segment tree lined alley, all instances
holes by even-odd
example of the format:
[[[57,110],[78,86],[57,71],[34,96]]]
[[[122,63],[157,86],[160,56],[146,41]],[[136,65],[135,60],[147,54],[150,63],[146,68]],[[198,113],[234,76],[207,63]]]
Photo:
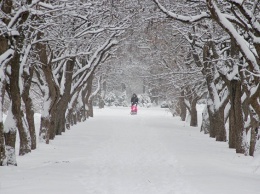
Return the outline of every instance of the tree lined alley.
[[[86,113],[86,108],[88,104],[87,93],[91,94],[91,84],[94,72],[101,63],[108,59],[113,52],[113,47],[117,45],[120,40],[120,36],[129,25],[129,19],[126,12],[125,15],[118,13],[112,14],[113,8],[109,2],[95,1],[20,1],[1,1],[1,44],[1,101],[2,105],[1,112],[3,111],[3,106],[5,93],[7,92],[10,102],[10,106],[7,117],[4,124],[1,115],[1,165],[16,165],[15,154],[15,147],[16,131],[19,131],[20,143],[19,155],[23,155],[36,148],[36,138],[34,122],[33,120],[34,112],[31,93],[32,88],[38,91],[42,99],[42,114],[39,138],[47,143],[56,136],[68,129],[70,125],[75,124],[79,121],[84,121],[88,115]]]
[[[141,88],[140,103],[145,106],[149,103],[157,104],[165,100],[173,116],[180,116],[182,121],[187,120],[186,114],[190,116],[190,126],[195,127],[199,126],[196,105],[200,103],[206,103],[200,130],[219,141],[228,142],[229,148],[235,148],[236,153],[254,156],[256,146],[260,112],[260,15],[260,0],[204,0],[198,1],[184,0],[135,0],[131,1],[111,0],[17,0],[0,0],[0,162],[0,166],[17,165],[15,148],[19,146],[19,155],[24,155],[37,148],[37,140],[49,144],[57,135],[61,135],[72,126],[93,116],[93,103],[101,108],[105,105],[127,106],[127,100],[131,94]],[[36,133],[34,118],[35,112],[42,113],[39,134]],[[16,140],[19,136],[20,145],[16,145]]]

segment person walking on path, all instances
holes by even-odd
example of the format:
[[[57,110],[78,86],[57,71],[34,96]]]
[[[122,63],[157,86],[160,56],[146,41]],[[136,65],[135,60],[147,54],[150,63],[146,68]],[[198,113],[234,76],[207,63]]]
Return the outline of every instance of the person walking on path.
[[[134,93],[131,98],[131,114],[137,114],[137,110],[138,98],[136,94]]]

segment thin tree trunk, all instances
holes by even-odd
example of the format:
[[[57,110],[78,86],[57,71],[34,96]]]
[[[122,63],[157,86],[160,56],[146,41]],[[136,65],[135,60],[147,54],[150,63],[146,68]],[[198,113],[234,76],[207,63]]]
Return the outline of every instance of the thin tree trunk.
[[[254,109],[255,113],[250,112],[250,119],[252,127],[251,128],[250,146],[249,150],[249,154],[250,156],[254,156],[255,149],[257,138],[258,133],[259,135],[259,130],[260,120],[259,122],[260,114],[259,96],[260,94],[259,89],[260,87],[258,87],[258,88],[254,95],[250,98],[248,103],[251,104],[252,108]]]
[[[76,125],[77,123],[77,115],[75,111],[73,111],[72,116],[73,121],[73,125]]]
[[[65,115],[66,121],[66,128],[68,129],[75,124],[76,124],[76,119],[77,121],[75,114],[75,110],[74,110],[77,100],[77,99],[79,95],[79,88],[78,91],[72,96],[71,97],[68,108],[66,111],[66,117]]]
[[[249,150],[249,154],[250,156],[254,156],[256,142],[257,136],[256,132],[254,128],[252,128],[251,131],[250,146]]]
[[[50,126],[50,121],[48,116],[43,116],[42,114],[41,119],[40,127],[39,136],[39,140],[40,142],[44,142],[45,141],[47,143],[49,143],[49,138],[47,134],[48,132],[48,130]]]
[[[100,109],[103,109],[105,105],[105,103],[100,93],[99,97],[99,101],[98,105]]]
[[[197,100],[195,99],[193,99],[191,103],[191,109],[190,116],[191,114],[190,126],[195,127],[199,126],[198,125],[197,113],[196,104]]]
[[[209,115],[207,107],[205,107],[202,113],[202,119],[201,130],[200,130],[201,132],[204,131],[204,134],[208,134],[210,130],[210,126]]]
[[[0,124],[0,166],[5,166],[7,162],[6,161],[6,157],[5,146],[4,131],[3,121],[1,121]]]
[[[181,97],[179,97],[179,101],[181,113],[180,112],[181,121],[185,121],[186,119],[187,110],[184,102],[184,91],[181,91]]]
[[[87,86],[85,86],[82,90],[81,92],[81,96],[83,104],[81,110],[82,117],[82,121],[84,121],[88,118],[88,114],[87,111],[88,111],[86,107],[86,103],[87,105],[86,100],[87,90]]]
[[[88,117],[93,117],[93,109],[90,97],[92,92],[92,85],[94,77],[94,72],[89,76],[87,84],[87,94],[85,98],[85,100],[84,100],[87,105],[88,108],[87,113]]]
[[[73,110],[70,110],[68,115],[70,126],[73,126],[74,125],[73,116]]]
[[[70,130],[70,120],[71,120],[69,112],[68,114],[68,109],[67,109],[65,114],[66,116],[64,117],[66,117],[65,121],[66,125],[65,123],[66,129],[66,130]]]
[[[3,166],[7,165],[6,157],[6,153],[4,133],[3,115],[3,107],[5,91],[5,82],[6,81],[2,80],[0,82],[0,166]],[[3,77],[0,79],[4,79]]]
[[[93,99],[89,99],[88,104],[88,113],[89,117],[94,117],[93,105],[92,100]]]
[[[105,106],[104,95],[105,97],[106,91],[106,83],[105,81],[102,85],[102,79],[103,79],[101,76],[100,81],[101,85],[100,90],[98,93],[98,105],[100,109],[103,109]]]

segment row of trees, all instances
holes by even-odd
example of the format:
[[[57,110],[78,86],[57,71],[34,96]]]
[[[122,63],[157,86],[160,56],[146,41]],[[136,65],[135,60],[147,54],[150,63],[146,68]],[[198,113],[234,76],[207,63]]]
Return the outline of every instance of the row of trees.
[[[91,94],[98,92],[92,92],[92,83],[99,66],[107,60],[116,49],[125,31],[130,24],[131,16],[130,9],[123,7],[120,11],[116,9],[122,4],[116,4],[112,1],[98,0],[89,1],[85,0],[60,1],[38,0],[14,1],[10,0],[0,0],[0,7],[1,13],[0,30],[0,103],[0,165],[17,165],[15,156],[16,138],[17,130],[20,138],[19,155],[27,154],[37,147],[36,142],[38,135],[35,131],[34,121],[33,94],[32,89],[37,90],[42,99],[41,121],[39,137],[41,141],[48,143],[67,129],[72,125],[80,121],[84,121],[89,115],[93,115],[90,102]],[[7,118],[3,122],[3,105],[6,94],[10,102]]]
[[[171,29],[180,33],[186,40],[185,46],[186,52],[185,56],[181,58],[181,62],[175,61],[174,68],[168,68],[168,75],[178,73],[178,76],[173,76],[176,89],[179,93],[179,102],[180,106],[191,107],[190,112],[192,117],[191,122],[192,126],[196,125],[196,112],[195,105],[198,100],[207,93],[207,110],[209,117],[202,122],[208,123],[203,130],[218,141],[228,141],[230,148],[235,148],[237,153],[242,153],[254,156],[256,137],[256,130],[259,126],[260,106],[260,86],[259,82],[260,74],[259,66],[260,62],[260,44],[259,40],[260,36],[260,20],[259,16],[260,8],[259,0],[231,0],[223,1],[217,0],[195,1],[167,1],[153,0],[161,12],[169,18],[167,19],[175,22]],[[186,81],[178,82],[175,78],[183,76]],[[187,108],[181,108],[180,114],[185,115],[181,113]],[[250,136],[250,142],[247,141],[247,136]],[[228,123],[228,132],[227,134],[226,123]]]
[[[224,141],[228,139],[230,148],[236,148],[236,153],[254,154],[256,138],[255,130],[259,125],[260,106],[259,77],[260,52],[259,5],[259,0],[229,0],[225,1],[211,0],[202,1],[138,0],[128,1],[94,0],[73,0],[69,1],[33,0],[18,1],[8,0],[0,0],[1,17],[0,26],[0,148],[0,165],[17,165],[15,157],[16,136],[17,130],[20,138],[19,155],[24,155],[37,147],[34,120],[33,91],[37,91],[42,103],[40,132],[39,136],[40,140],[47,143],[72,125],[93,115],[91,103],[94,95],[99,94],[100,102],[104,102],[104,95],[98,90],[108,83],[107,87],[127,89],[127,84],[137,74],[142,82],[143,92],[149,93],[152,100],[157,99],[161,96],[178,101],[178,111],[184,121],[187,109],[191,115],[191,126],[198,126],[196,104],[202,98],[207,97],[207,110],[209,117],[202,122],[208,123],[203,130],[208,133],[218,141]],[[3,105],[6,99],[10,100],[7,118],[3,122]],[[249,146],[246,141],[246,134],[251,134],[251,140]],[[227,121],[229,132],[227,136],[226,127]],[[94,83],[96,91],[91,91]],[[109,79],[109,74],[113,75],[113,79]],[[123,39],[125,44],[119,44]],[[137,83],[133,82],[134,88]]]

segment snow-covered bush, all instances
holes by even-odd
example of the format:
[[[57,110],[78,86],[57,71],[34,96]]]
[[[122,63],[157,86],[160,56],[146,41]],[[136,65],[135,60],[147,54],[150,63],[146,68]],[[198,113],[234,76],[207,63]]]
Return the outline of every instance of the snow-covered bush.
[[[170,101],[165,102],[167,103],[169,109],[173,116],[175,116],[179,115],[180,111],[179,109],[180,109],[179,105],[177,100],[174,99]]]
[[[108,106],[127,106],[127,98],[125,90],[124,92],[120,92],[114,91],[116,92],[110,92],[106,94],[104,100],[105,100],[105,104]]]
[[[128,102],[127,104],[127,98],[126,91],[125,91],[121,93],[117,96],[117,98],[119,106],[127,107]]]
[[[147,107],[148,108],[152,106],[151,100],[148,94],[140,94],[139,96],[138,94],[139,104],[138,102],[139,106],[143,107]]]
[[[110,93],[107,93],[104,99],[105,100],[105,104],[108,106],[112,106],[115,105],[116,99],[116,95],[112,92],[108,92]]]

